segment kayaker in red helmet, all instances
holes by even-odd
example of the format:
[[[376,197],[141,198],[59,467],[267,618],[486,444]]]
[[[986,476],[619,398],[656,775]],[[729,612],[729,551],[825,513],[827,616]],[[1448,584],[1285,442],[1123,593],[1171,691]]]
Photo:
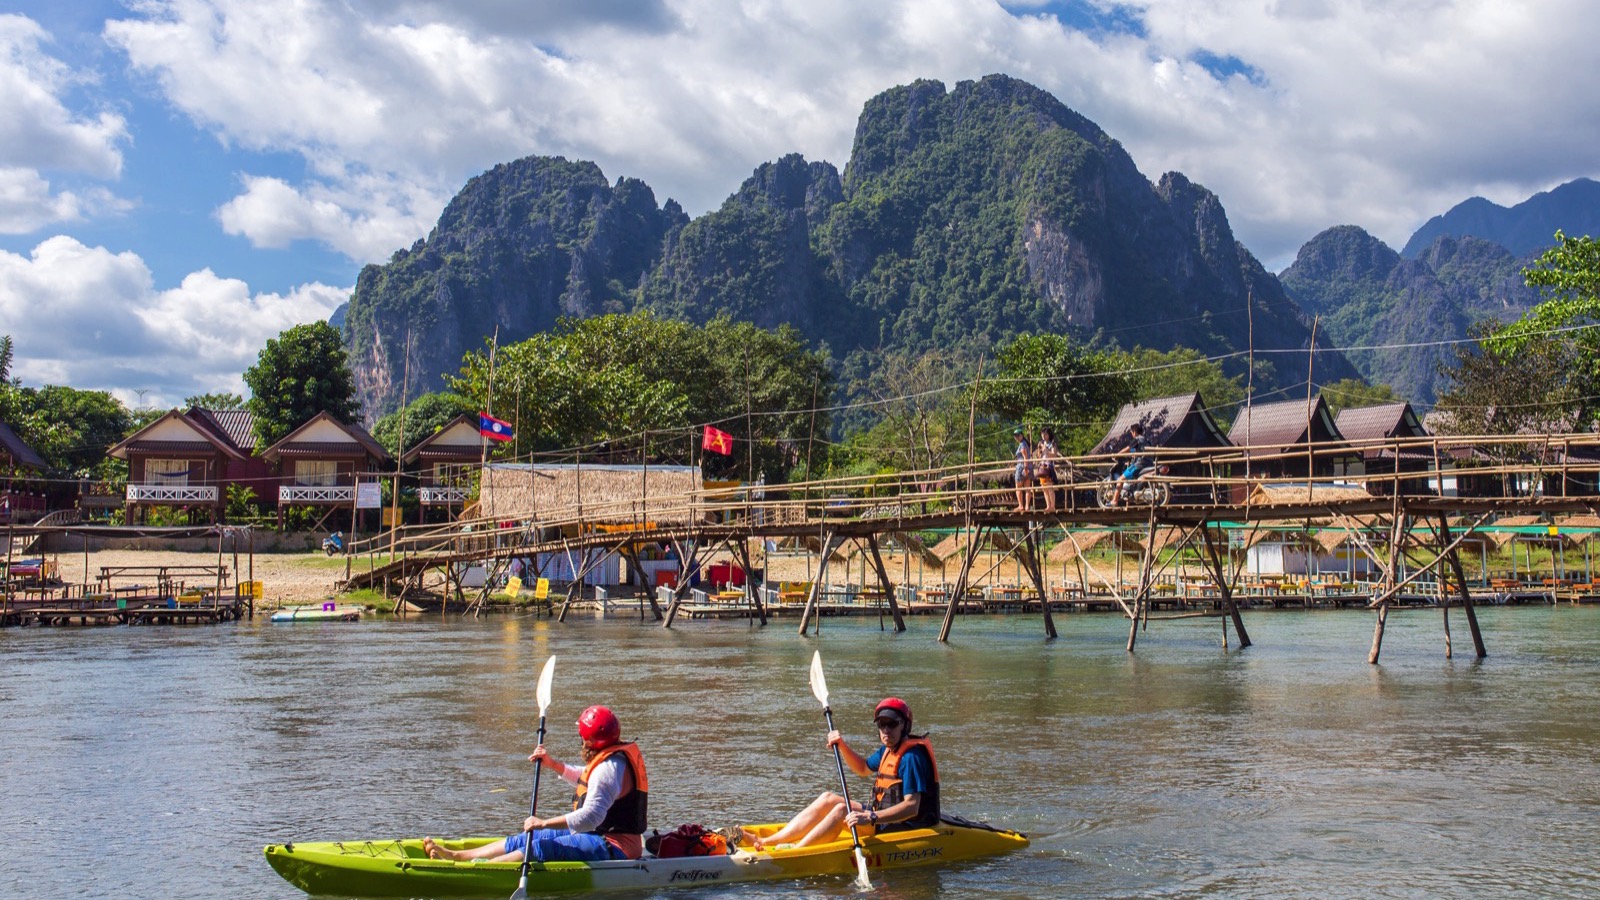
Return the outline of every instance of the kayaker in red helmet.
[[[837,746],[845,765],[859,776],[875,778],[871,799],[866,805],[852,799],[848,812],[842,795],[829,791],[822,794],[781,829],[763,839],[747,834],[742,839],[758,848],[788,843],[801,847],[838,838],[848,824],[868,834],[935,825],[940,819],[939,782],[934,753],[925,735],[911,735],[912,715],[908,703],[892,696],[881,701],[873,712],[881,745],[865,758],[852,749],[837,730],[827,734],[828,746]]]
[[[439,846],[431,837],[423,840],[429,857],[458,860],[486,859],[496,862],[522,861],[527,840],[532,840],[533,858],[544,862],[637,859],[643,854],[642,834],[646,830],[648,783],[644,762],[636,744],[621,741],[620,720],[605,706],[591,706],[581,714],[576,724],[582,744],[583,767],[566,765],[553,758],[541,743],[528,760],[551,769],[576,786],[572,811],[552,818],[528,817],[521,832],[478,848],[457,851]]]

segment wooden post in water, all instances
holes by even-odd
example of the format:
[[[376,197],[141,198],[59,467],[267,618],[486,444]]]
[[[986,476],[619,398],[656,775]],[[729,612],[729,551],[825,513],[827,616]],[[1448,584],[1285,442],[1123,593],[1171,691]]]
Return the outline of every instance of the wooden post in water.
[[[967,587],[967,580],[972,566],[981,547],[984,534],[984,525],[975,525],[963,560],[963,564],[955,586],[948,601],[947,608],[938,638],[939,642],[947,642],[958,605],[964,598]]]
[[[1147,615],[1151,577],[1156,547],[1156,528],[1154,511],[1152,510],[1148,527],[1145,551],[1140,567],[1139,584],[1134,599],[1129,635],[1126,647],[1127,652],[1132,652],[1135,647],[1137,632],[1140,626],[1142,614]]]
[[[1236,601],[1232,594],[1230,574],[1222,562],[1215,540],[1207,523],[1202,523],[1202,532],[1223,607],[1231,618],[1239,640],[1240,650],[1251,646],[1251,640],[1245,627]],[[1226,646],[1226,630],[1224,630],[1224,646]]]
[[[1397,582],[1397,573],[1402,551],[1402,546],[1408,527],[1408,515],[1402,508],[1392,521],[1389,548],[1389,565],[1385,573],[1385,587],[1383,595],[1378,604],[1377,616],[1373,638],[1369,654],[1369,664],[1375,664],[1379,661],[1388,612],[1391,604],[1393,591]],[[1398,507],[1398,493],[1396,503]]]
[[[1019,552],[1026,570],[1040,596],[1043,621],[1047,638],[1054,639],[1057,635],[1050,606],[1050,599],[1042,570],[1040,559],[1037,529],[1029,528],[1025,534],[1023,545]]]
[[[762,626],[767,625],[767,617],[762,599],[759,591],[754,588],[752,573],[751,559],[749,551],[748,538],[740,537],[737,541],[736,549],[740,564],[744,572],[744,588],[747,602],[751,603],[754,611]]]
[[[1446,548],[1447,555],[1463,605],[1477,658],[1481,659],[1488,656],[1476,616],[1473,602],[1465,583],[1463,567],[1460,562],[1457,548],[1451,545],[1449,527],[1446,516],[1441,512],[1438,538],[1441,545]]]
[[[876,533],[868,534],[867,541],[873,564],[892,616],[897,632],[904,632],[906,628],[895,594],[895,585],[891,582],[882,558]]]
[[[624,553],[624,557],[628,562],[642,593],[642,598],[648,599],[649,605],[656,621],[662,621],[663,615],[652,587],[649,583],[638,555],[638,544],[630,544]],[[641,598],[640,608],[642,621],[644,602]]]
[[[680,580],[674,591],[672,599],[667,609],[663,623],[663,628],[670,628],[675,618],[683,599],[690,590],[690,573],[696,571],[700,546],[700,542],[691,537],[687,554],[684,553],[680,544],[679,557],[683,564]]]
[[[821,548],[821,555],[816,576],[808,589],[806,602],[799,627],[799,634],[805,635],[809,628],[811,616],[816,609],[821,588],[825,581],[832,554],[840,540],[835,528],[825,532]],[[819,633],[821,613],[817,612]]]

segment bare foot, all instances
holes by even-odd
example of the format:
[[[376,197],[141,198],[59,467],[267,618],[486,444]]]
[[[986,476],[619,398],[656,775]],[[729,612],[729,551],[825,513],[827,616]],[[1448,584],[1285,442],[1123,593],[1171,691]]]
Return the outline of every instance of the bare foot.
[[[460,858],[457,851],[452,851],[440,846],[430,837],[425,837],[423,841],[423,848],[427,856],[432,859],[442,859],[457,860]]]

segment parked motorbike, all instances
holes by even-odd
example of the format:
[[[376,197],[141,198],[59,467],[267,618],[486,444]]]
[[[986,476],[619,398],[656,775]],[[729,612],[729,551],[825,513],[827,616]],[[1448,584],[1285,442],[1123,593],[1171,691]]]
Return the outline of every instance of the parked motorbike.
[[[345,542],[342,533],[336,531],[324,538],[321,543],[321,547],[327,556],[333,556],[345,552]]]
[[[1101,508],[1109,508],[1119,505],[1116,501],[1118,491],[1122,492],[1123,497],[1120,506],[1164,506],[1171,500],[1171,488],[1165,477],[1170,473],[1170,466],[1161,465],[1146,470],[1132,481],[1117,480],[1115,473],[1121,468],[1115,469],[1107,479],[1096,486],[1096,501]]]

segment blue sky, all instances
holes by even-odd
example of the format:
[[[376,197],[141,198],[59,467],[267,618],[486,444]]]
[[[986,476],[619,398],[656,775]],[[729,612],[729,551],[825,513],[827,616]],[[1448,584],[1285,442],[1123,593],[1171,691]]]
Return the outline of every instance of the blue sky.
[[[1274,271],[1287,265],[1302,242],[1332,224],[1359,224],[1398,248],[1422,221],[1475,194],[1508,205],[1574,177],[1599,175],[1600,102],[1582,77],[1600,30],[1600,7],[1577,0],[1388,0],[1144,0],[1120,4],[1090,0],[873,0],[26,0],[0,5],[0,331],[17,342],[13,373],[24,381],[111,390],[130,404],[173,405],[189,394],[233,389],[267,338],[295,323],[325,317],[347,297],[360,269],[423,237],[464,181],[499,162],[535,153],[596,160],[609,177],[637,176],[696,215],[719,204],[758,165],[792,151],[844,166],[861,103],[886,88],[922,77],[954,82],[1002,71],[1044,87],[1122,142],[1149,179],[1177,169],[1220,195],[1238,237]]]

